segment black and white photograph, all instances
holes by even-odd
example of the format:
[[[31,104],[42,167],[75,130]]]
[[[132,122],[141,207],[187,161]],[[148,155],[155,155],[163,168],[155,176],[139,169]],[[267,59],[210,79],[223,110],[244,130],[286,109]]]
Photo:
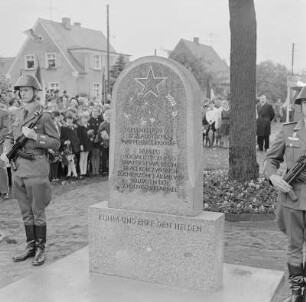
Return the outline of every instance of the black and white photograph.
[[[107,0],[72,0],[0,0],[0,34],[2,41],[0,48],[0,302],[306,302],[306,5],[306,0]]]

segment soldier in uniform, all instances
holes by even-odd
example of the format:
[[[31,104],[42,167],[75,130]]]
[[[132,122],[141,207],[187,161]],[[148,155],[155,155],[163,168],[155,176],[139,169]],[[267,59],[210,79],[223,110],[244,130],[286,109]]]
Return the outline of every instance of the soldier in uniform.
[[[10,149],[16,138],[14,135],[20,136],[22,134],[28,138],[25,144],[14,163],[16,169],[12,174],[12,186],[13,196],[18,200],[24,223],[27,243],[26,249],[21,253],[13,257],[14,262],[25,260],[30,257],[34,257],[32,264],[35,266],[42,265],[45,260],[45,254],[46,234],[47,230],[45,209],[51,199],[51,188],[49,180],[49,163],[47,155],[47,149],[57,150],[60,146],[60,141],[58,132],[54,124],[51,114],[47,112],[43,112],[42,107],[37,98],[38,91],[42,90],[40,85],[36,77],[29,75],[22,75],[17,81],[14,87],[22,101],[22,107],[16,113],[16,118],[19,122],[19,131],[13,133],[12,129],[10,129],[5,141],[4,151],[1,156],[0,159],[8,161],[6,154]],[[27,126],[36,119],[38,114],[42,115],[33,130]]]
[[[289,281],[291,289],[290,297],[285,301],[290,302],[302,302],[304,298],[306,279],[306,262],[303,263],[303,246],[306,236],[306,172],[303,171],[299,178],[290,185],[277,173],[280,163],[285,160],[288,169],[292,168],[300,157],[306,154],[306,85],[301,91],[295,101],[295,104],[300,104],[303,118],[299,121],[284,124],[281,130],[267,154],[264,163],[264,170],[265,176],[269,179],[273,186],[279,190],[277,210],[277,224],[281,231],[285,233],[288,239],[288,249],[287,253],[289,276]],[[297,198],[291,198],[292,194],[288,194],[292,189]]]

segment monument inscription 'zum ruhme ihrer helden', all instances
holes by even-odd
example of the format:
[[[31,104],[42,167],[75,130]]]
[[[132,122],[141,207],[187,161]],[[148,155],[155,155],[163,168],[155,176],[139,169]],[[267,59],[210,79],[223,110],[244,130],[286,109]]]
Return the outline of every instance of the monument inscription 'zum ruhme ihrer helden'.
[[[110,166],[111,186],[109,207],[149,211],[194,216],[202,210],[202,150],[197,147],[201,140],[200,107],[201,95],[198,87],[191,78],[187,81],[178,75],[185,73],[178,64],[168,60],[161,61],[161,58],[151,57],[150,63],[138,61],[137,67],[128,67],[123,72],[114,91],[114,98],[112,124],[116,128],[111,130],[111,147],[115,150],[110,157]]]

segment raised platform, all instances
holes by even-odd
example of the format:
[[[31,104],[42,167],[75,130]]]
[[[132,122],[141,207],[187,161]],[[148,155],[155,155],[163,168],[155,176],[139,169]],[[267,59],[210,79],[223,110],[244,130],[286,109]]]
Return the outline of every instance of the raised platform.
[[[267,302],[271,301],[273,296],[278,290],[283,279],[283,272],[249,267],[224,264],[223,282],[223,288],[219,291],[215,293],[208,293],[172,287],[128,279],[106,275],[98,274],[89,274],[89,268],[88,249],[87,247],[52,264],[46,266],[40,271],[13,283],[5,287],[0,290],[0,301],[7,302],[122,302],[187,302],[263,302]]]
[[[94,273],[100,273],[148,282],[183,288],[213,292],[217,291],[222,285],[223,280],[224,220],[224,214],[220,213],[202,211],[199,215],[191,217],[149,212],[110,208],[107,202],[100,202],[89,207],[89,247],[90,271]]]

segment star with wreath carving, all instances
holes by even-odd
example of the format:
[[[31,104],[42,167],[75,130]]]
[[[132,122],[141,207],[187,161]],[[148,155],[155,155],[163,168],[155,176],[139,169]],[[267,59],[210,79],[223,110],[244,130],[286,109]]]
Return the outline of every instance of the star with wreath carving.
[[[152,66],[151,65],[148,74],[146,78],[135,78],[135,80],[143,86],[143,90],[142,92],[143,96],[150,92],[156,96],[157,98],[159,93],[158,86],[162,82],[168,78],[162,77],[155,77]]]

